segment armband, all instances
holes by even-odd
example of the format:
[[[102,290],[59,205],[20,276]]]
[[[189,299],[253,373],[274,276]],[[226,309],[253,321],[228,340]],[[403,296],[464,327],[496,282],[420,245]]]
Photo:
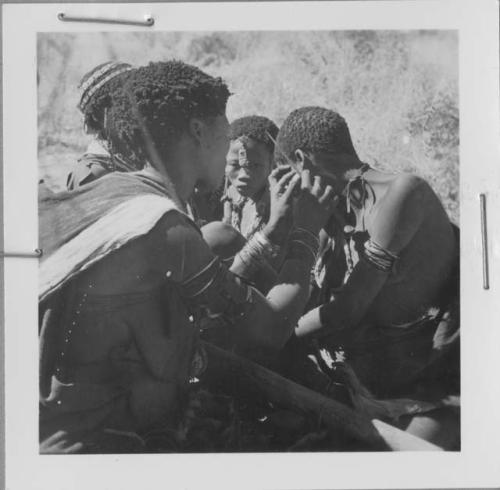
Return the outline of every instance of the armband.
[[[314,264],[316,262],[319,249],[319,238],[309,231],[301,228],[294,228],[290,234],[288,251],[287,256],[289,258],[297,258],[302,259],[304,252],[310,256]]]
[[[262,232],[256,232],[248,241],[241,251],[236,256],[244,263],[247,268],[247,274],[263,268],[270,267],[270,261],[274,259],[279,255],[281,249],[282,248],[272,243]]]
[[[370,264],[382,272],[392,272],[395,263],[399,256],[383,248],[371,239],[370,239],[365,242],[361,257],[364,261]]]

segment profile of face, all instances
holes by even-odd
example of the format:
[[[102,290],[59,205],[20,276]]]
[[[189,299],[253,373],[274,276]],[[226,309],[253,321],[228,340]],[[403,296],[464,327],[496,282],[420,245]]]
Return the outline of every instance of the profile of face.
[[[226,158],[226,174],[231,184],[242,196],[251,198],[264,188],[271,170],[273,158],[271,151],[263,144],[251,138],[239,138],[235,140],[231,140]]]
[[[225,157],[228,150],[229,142],[228,132],[229,130],[229,124],[225,115],[221,115],[206,120],[200,121],[197,129],[199,145],[199,157],[201,168],[198,185],[201,190],[210,191],[217,189],[221,185],[224,175],[225,161]]]
[[[316,176],[320,176],[326,185],[331,185],[333,188],[336,194],[342,191],[344,186],[341,178],[343,166],[337,155],[323,153],[317,154],[296,150],[294,157],[294,166],[298,171],[309,170],[312,178]]]

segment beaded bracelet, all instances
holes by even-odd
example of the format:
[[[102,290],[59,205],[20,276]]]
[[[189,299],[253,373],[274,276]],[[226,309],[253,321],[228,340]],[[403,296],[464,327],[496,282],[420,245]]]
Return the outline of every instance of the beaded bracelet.
[[[275,258],[280,253],[281,247],[274,244],[261,232],[257,232],[250,238],[246,244],[238,254],[237,257],[244,263],[247,268],[247,272],[252,272],[263,267],[271,267],[269,261]]]
[[[292,257],[302,259],[304,258],[303,254],[304,250],[310,253],[313,263],[315,263],[319,249],[319,238],[310,231],[299,227],[292,229],[289,239],[289,250],[288,257]]]
[[[399,256],[385,249],[379,245],[371,239],[370,239],[365,242],[363,251],[361,255],[361,258],[372,265],[377,269],[383,272],[391,272],[394,266],[394,264],[399,257]]]
[[[290,241],[298,241],[302,242],[306,244],[314,250],[319,251],[319,238],[311,232],[302,228],[294,228],[291,232],[289,237]]]
[[[312,247],[304,241],[295,239],[296,240],[290,240],[287,256],[287,258],[300,259],[300,260],[304,259],[303,250],[307,251],[311,257],[311,261],[313,265],[316,260],[318,249]]]
[[[292,234],[297,233],[304,234],[313,240],[313,241],[318,243],[319,245],[319,237],[313,233],[309,230],[300,227],[296,227],[292,230]]]

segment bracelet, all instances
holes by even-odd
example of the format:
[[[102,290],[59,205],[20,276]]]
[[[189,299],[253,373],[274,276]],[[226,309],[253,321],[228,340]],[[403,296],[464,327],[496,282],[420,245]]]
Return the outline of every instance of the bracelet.
[[[301,240],[295,239],[290,240],[289,248],[288,249],[287,258],[303,260],[304,256],[303,252],[306,251],[310,254],[313,265],[315,262],[317,257],[318,249],[311,246],[307,243]]]
[[[290,241],[294,241],[294,240],[302,242],[309,245],[312,249],[316,251],[315,254],[317,254],[319,247],[319,238],[311,232],[307,230],[300,228],[294,228],[291,232],[289,237]]]
[[[392,272],[395,263],[399,257],[395,254],[383,248],[371,239],[370,239],[365,242],[363,251],[360,258],[373,266],[377,269],[383,272]]]
[[[256,232],[237,255],[238,258],[244,263],[247,268],[247,272],[250,273],[265,267],[271,267],[268,261],[275,258],[280,253],[281,247],[274,245],[262,232]]]
[[[261,245],[264,255],[269,259],[274,259],[279,255],[281,251],[281,247],[271,242],[267,236],[263,233],[261,231],[257,231],[252,237],[255,241]]]
[[[319,243],[319,237],[313,233],[309,230],[299,227],[295,227],[292,231],[292,233],[296,232],[302,234],[304,234],[311,238],[314,241]]]

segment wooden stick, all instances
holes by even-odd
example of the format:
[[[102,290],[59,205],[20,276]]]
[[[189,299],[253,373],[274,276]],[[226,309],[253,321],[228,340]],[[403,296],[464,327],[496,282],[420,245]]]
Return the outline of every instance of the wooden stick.
[[[379,450],[389,450],[434,451],[442,449],[430,443],[379,420],[371,420],[347,406],[290,380],[260,365],[205,342],[203,344],[208,354],[210,370],[231,377],[240,385],[245,385],[260,392],[272,403],[295,410],[306,415],[314,415],[319,418],[331,429],[336,431],[341,430],[361,441],[366,442],[371,448]]]

